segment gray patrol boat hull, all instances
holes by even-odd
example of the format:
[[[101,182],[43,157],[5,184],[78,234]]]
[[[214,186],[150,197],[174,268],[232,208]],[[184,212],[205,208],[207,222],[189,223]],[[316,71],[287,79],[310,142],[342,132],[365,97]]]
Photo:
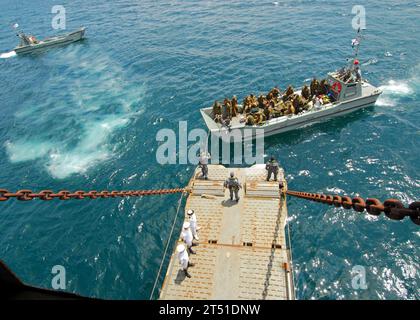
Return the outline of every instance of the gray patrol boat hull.
[[[228,136],[234,130],[240,130],[244,140],[252,139],[261,136],[265,137],[274,135],[301,128],[311,124],[323,121],[334,117],[343,115],[374,104],[381,93],[381,90],[370,84],[365,79],[359,82],[351,84],[342,83],[343,88],[335,102],[323,105],[318,108],[313,107],[312,109],[300,113],[296,115],[290,115],[273,118],[260,125],[247,125],[243,122],[242,115],[233,118],[229,127],[224,126],[214,121],[212,115],[212,107],[200,109],[203,118],[210,132],[217,135],[224,136]],[[331,81],[337,82],[336,75],[332,72],[329,76]],[[351,85],[351,88],[346,87]]]
[[[33,52],[40,49],[44,49],[49,47],[61,45],[70,43],[78,41],[84,38],[86,28],[84,27],[76,31],[63,35],[47,38],[42,40],[35,44],[26,45],[22,46],[17,46],[14,50],[17,54],[21,54]]]

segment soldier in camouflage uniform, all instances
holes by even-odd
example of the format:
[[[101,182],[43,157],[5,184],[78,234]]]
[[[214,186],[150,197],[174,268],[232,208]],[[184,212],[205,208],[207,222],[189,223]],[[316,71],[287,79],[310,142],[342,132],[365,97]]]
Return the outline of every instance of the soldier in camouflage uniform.
[[[235,199],[237,203],[238,202],[240,198],[239,197],[238,192],[241,187],[242,189],[242,187],[237,178],[235,177],[234,172],[230,172],[230,177],[226,180],[224,184],[225,188],[229,188],[230,194],[230,198],[231,202],[233,199],[233,195],[235,195]]]
[[[306,84],[302,89],[301,93],[302,97],[306,99],[307,101],[310,97],[311,93],[309,88]]]
[[[216,100],[213,105],[213,119],[215,119],[222,114],[222,108],[219,102]]]
[[[266,164],[266,169],[268,173],[267,176],[266,180],[269,181],[271,177],[272,174],[274,174],[274,181],[277,181],[277,177],[279,169],[279,165],[278,163],[272,155],[270,159]]]

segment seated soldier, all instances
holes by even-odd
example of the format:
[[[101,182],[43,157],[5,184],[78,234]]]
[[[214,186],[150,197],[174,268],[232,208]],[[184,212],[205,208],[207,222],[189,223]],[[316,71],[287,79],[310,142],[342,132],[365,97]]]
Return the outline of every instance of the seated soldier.
[[[318,95],[318,90],[319,84],[317,79],[315,78],[311,81],[310,88],[310,94],[311,96],[315,96]]]
[[[278,110],[280,114],[280,116],[281,116],[285,115],[285,113],[287,110],[287,108],[284,102],[282,101],[281,101],[275,106],[275,110]]]
[[[243,101],[242,106],[242,113],[244,114],[249,113],[251,102],[250,104],[250,100],[249,96],[246,96]]]
[[[296,109],[296,114],[301,113],[303,110],[304,112],[304,105],[306,104],[306,100],[302,97],[301,96],[297,96],[295,100],[296,102],[296,104],[294,105]]]
[[[284,95],[283,100],[285,101],[289,99],[294,93],[293,87],[289,85]]]
[[[248,115],[246,121],[246,125],[253,125],[255,124],[255,120],[253,116],[252,115]]]
[[[232,107],[231,103],[228,98],[225,98],[224,101],[223,105],[224,107],[225,115],[226,119],[231,119],[232,115]]]
[[[322,80],[321,81],[319,85],[319,89],[318,90],[319,94],[327,94],[329,90],[328,80],[324,79]]]
[[[222,108],[219,102],[216,100],[213,105],[212,109],[213,119],[217,119],[215,118],[222,113]]]
[[[284,113],[286,115],[291,115],[295,114],[295,109],[291,101],[289,100],[290,101],[286,101],[285,104],[286,109]]]
[[[269,120],[273,118],[274,113],[273,109],[274,103],[275,102],[271,101],[272,104],[265,106],[264,111],[263,111],[265,116],[267,120]]]
[[[309,87],[307,85],[303,85],[305,86],[303,87],[301,93],[302,97],[306,99],[307,101],[310,97],[311,93]]]
[[[232,113],[232,117],[236,117],[238,113],[238,104],[237,97],[235,96],[233,96],[231,101]]]
[[[304,110],[308,110],[308,111],[312,109],[313,107],[313,101],[311,100],[307,100],[306,104],[304,106]]]
[[[258,101],[256,97],[252,94],[250,96],[250,103],[252,108],[254,107],[258,107]]]
[[[280,94],[281,93],[279,88],[277,86],[275,87],[271,90],[272,95],[275,99],[279,98]]]
[[[258,107],[262,109],[264,108],[266,99],[265,98],[263,95],[260,95],[258,98]]]
[[[260,112],[255,113],[255,122],[257,125],[261,125],[265,122],[266,118],[263,112],[259,111]]]
[[[294,112],[295,110],[294,114],[298,114],[300,111],[298,101],[298,96],[295,96],[297,97],[293,97],[295,98],[291,101],[294,108]]]

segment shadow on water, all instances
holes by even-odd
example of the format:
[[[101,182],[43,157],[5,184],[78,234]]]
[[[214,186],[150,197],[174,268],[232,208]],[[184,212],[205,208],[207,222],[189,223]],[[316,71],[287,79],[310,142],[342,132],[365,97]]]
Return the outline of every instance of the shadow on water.
[[[281,134],[268,137],[264,139],[267,146],[288,145],[296,145],[301,143],[309,137],[315,134],[324,134],[337,133],[352,123],[354,123],[364,119],[373,111],[374,105],[362,109],[345,115],[344,115],[307,125],[307,126]]]
[[[347,127],[351,124],[367,118],[367,117],[373,113],[374,105],[373,105],[363,109],[344,115],[307,125],[307,126],[276,135],[270,136],[264,138],[264,149],[266,150],[275,146],[289,146],[298,145],[314,135],[327,134],[336,134]],[[250,165],[244,163],[244,157],[242,157],[242,162],[235,162],[235,151],[233,139],[230,144],[230,162],[228,163],[222,161],[222,145],[220,142],[219,151],[219,162],[223,164],[227,167],[233,166],[234,167],[244,167]],[[252,149],[255,155],[256,150],[256,141],[252,140]],[[209,143],[209,150],[211,150],[211,140]],[[247,143],[251,143],[251,142],[244,142],[242,148]],[[215,161],[214,157],[211,161]]]

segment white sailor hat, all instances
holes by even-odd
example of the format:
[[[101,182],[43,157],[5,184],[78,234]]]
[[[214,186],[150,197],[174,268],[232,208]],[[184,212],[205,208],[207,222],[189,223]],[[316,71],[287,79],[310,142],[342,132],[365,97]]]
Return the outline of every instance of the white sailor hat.
[[[189,209],[187,212],[188,215],[190,215],[194,214],[194,210],[193,209]]]
[[[184,222],[183,227],[183,229],[188,229],[190,227],[190,223],[188,222]]]
[[[177,252],[179,253],[183,253],[181,252],[185,251],[185,246],[183,244],[179,244],[177,247]]]

